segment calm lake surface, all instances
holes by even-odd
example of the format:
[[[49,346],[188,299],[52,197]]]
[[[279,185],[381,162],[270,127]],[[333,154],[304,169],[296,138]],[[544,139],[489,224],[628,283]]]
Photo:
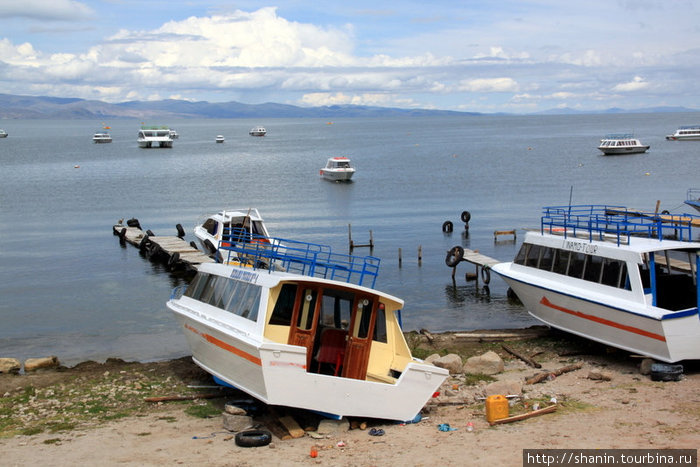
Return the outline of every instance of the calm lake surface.
[[[366,243],[372,230],[375,244],[372,254],[383,260],[377,288],[406,300],[402,316],[405,330],[425,328],[434,331],[525,327],[538,323],[519,305],[508,301],[504,281],[493,276],[488,293],[463,276],[473,268],[461,263],[454,284],[445,261],[446,251],[458,244],[504,261],[512,259],[527,228],[538,228],[541,206],[594,203],[623,205],[653,211],[658,199],[661,207],[675,213],[688,212],[683,203],[688,188],[697,187],[700,142],[669,142],[663,138],[681,125],[700,123],[700,113],[615,115],[412,117],[371,119],[179,120],[147,123],[171,125],[181,135],[172,149],[139,149],[136,142],[139,120],[110,121],[113,144],[92,144],[91,137],[103,123],[94,121],[0,120],[9,137],[0,142],[0,357],[24,358],[56,354],[66,364],[112,357],[144,361],[188,355],[185,341],[165,305],[172,289],[184,281],[142,257],[134,246],[121,247],[111,228],[120,219],[138,218],[143,228],[162,235],[176,235],[175,225],[181,223],[192,241],[192,227],[206,215],[226,208],[259,208],[272,235],[331,245],[338,252],[348,252],[348,224],[356,243]],[[601,137],[611,132],[633,132],[652,149],[646,154],[604,157],[596,148]],[[320,180],[318,172],[329,156],[348,155],[357,169],[353,183],[341,184]],[[494,242],[493,231],[518,229],[518,240]],[[261,123],[269,130],[264,138],[249,137],[248,130]],[[472,214],[467,235],[459,218],[464,209]],[[446,219],[455,223],[453,233],[441,232]],[[225,144],[214,143],[217,134],[226,136]],[[354,254],[370,254],[368,248],[357,248]],[[399,248],[404,256],[401,267],[398,260]]]

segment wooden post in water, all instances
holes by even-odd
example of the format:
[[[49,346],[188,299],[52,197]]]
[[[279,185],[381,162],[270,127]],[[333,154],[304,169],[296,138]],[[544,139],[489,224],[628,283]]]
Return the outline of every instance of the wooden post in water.
[[[402,265],[402,250],[399,246],[398,253],[398,259],[399,267],[403,266]]]
[[[418,265],[421,266],[422,264],[422,247],[423,246],[419,245],[418,250]]]

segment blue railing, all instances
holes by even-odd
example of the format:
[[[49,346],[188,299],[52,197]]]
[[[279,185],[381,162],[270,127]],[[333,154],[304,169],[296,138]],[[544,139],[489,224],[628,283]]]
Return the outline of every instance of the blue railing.
[[[692,230],[693,224],[700,225],[700,216],[690,214],[676,215],[655,213],[630,210],[622,206],[594,205],[574,205],[570,206],[556,206],[544,207],[541,222],[541,232],[555,233],[574,236],[588,235],[589,240],[603,240],[605,236],[615,236],[618,245],[623,241],[629,241],[630,236],[641,236],[658,239],[671,238],[682,241],[692,241]]]
[[[225,232],[219,245],[222,262],[238,261],[257,269],[278,269],[307,276],[318,277],[363,285],[374,288],[379,271],[380,259],[372,256],[357,256],[333,253],[330,246],[274,237],[269,237],[253,234],[243,229],[231,229],[229,232]]]

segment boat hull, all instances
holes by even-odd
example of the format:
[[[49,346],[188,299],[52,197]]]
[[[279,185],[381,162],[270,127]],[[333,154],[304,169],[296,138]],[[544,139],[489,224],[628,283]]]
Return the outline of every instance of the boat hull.
[[[352,416],[396,420],[409,420],[415,417],[449,374],[447,370],[415,361],[410,363],[394,384],[346,378],[307,372],[306,363],[307,359],[305,347],[253,340],[244,332],[229,329],[225,331],[171,301],[167,307],[173,312],[185,335],[195,363],[220,380],[255,397],[266,404],[292,407],[316,411],[337,416]]]
[[[685,136],[669,135],[666,136],[666,140],[673,141],[700,141],[700,134],[698,135],[689,135]]]
[[[321,175],[324,179],[332,181],[350,181],[353,176],[355,172],[354,170],[335,170],[321,169]]]
[[[598,149],[606,155],[620,155],[629,154],[644,153],[651,147],[647,145],[648,146],[623,147],[599,147]]]
[[[692,310],[670,313],[657,318],[645,313],[643,308],[633,309],[613,306],[597,301],[592,297],[575,296],[573,290],[556,290],[528,282],[522,278],[510,273],[508,263],[501,263],[491,268],[503,278],[520,299],[529,313],[535,318],[552,327],[614,347],[637,353],[670,363],[682,360],[700,358],[700,321],[697,308]]]

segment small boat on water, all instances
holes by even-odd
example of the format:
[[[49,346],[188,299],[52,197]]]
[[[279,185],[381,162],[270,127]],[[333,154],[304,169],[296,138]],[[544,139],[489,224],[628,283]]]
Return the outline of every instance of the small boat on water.
[[[194,235],[198,240],[203,248],[206,252],[213,255],[217,253],[223,238],[226,237],[231,241],[231,233],[232,229],[238,229],[238,234],[243,234],[240,240],[248,240],[251,234],[265,237],[270,236],[268,232],[263,219],[258,210],[254,208],[223,210],[215,214],[207,216],[206,219],[196,225],[194,229]],[[224,242],[224,246],[230,246],[229,242]]]
[[[700,189],[695,188],[693,189],[688,189],[685,203],[700,212]]]
[[[446,370],[413,358],[401,328],[400,312],[404,305],[403,300],[374,289],[380,260],[370,256],[361,257],[334,253],[328,246],[290,240],[254,235],[245,243],[236,239],[249,233],[234,230],[221,241],[220,250],[226,254],[223,262],[202,264],[189,286],[176,287],[167,304],[185,335],[195,363],[213,376],[217,382],[237,388],[267,404],[315,411],[334,418],[352,416],[404,421],[413,419],[450,373]]]
[[[94,134],[92,139],[94,143],[100,144],[107,143],[111,143],[112,139],[111,134],[106,130],[108,129],[104,129],[98,131]]]
[[[327,165],[320,170],[320,175],[325,179],[333,181],[350,181],[355,172],[355,168],[351,166],[349,158],[342,156],[337,157],[332,157],[327,160]]]
[[[224,143],[225,141],[225,139],[223,135],[217,135],[215,139],[216,143]]]
[[[556,206],[543,208],[540,230],[528,232],[514,261],[495,264],[491,269],[500,275],[520,299],[530,314],[550,326],[608,345],[670,363],[688,359],[700,359],[700,324],[698,292],[698,271],[700,267],[700,242],[692,238],[693,228],[699,226],[700,216],[646,213],[617,206],[582,205],[578,206]]]
[[[267,131],[264,127],[260,126],[256,126],[249,131],[249,135],[254,136],[265,136],[267,132]]]
[[[8,137],[8,133],[3,129],[0,129],[0,138],[4,138]]]
[[[139,147],[144,148],[152,148],[156,147],[163,148],[172,148],[173,142],[171,131],[167,126],[142,126],[138,133],[137,140]]]
[[[179,135],[177,131],[171,128],[170,131],[170,135],[171,139],[176,140],[174,139],[179,139]]]
[[[625,154],[644,153],[651,147],[643,144],[631,134],[610,134],[605,136],[605,138],[601,139],[598,149],[606,155],[616,155]]]
[[[666,136],[666,140],[678,141],[693,140],[700,140],[700,125],[694,125],[690,126],[682,126],[677,129],[673,134]]]

